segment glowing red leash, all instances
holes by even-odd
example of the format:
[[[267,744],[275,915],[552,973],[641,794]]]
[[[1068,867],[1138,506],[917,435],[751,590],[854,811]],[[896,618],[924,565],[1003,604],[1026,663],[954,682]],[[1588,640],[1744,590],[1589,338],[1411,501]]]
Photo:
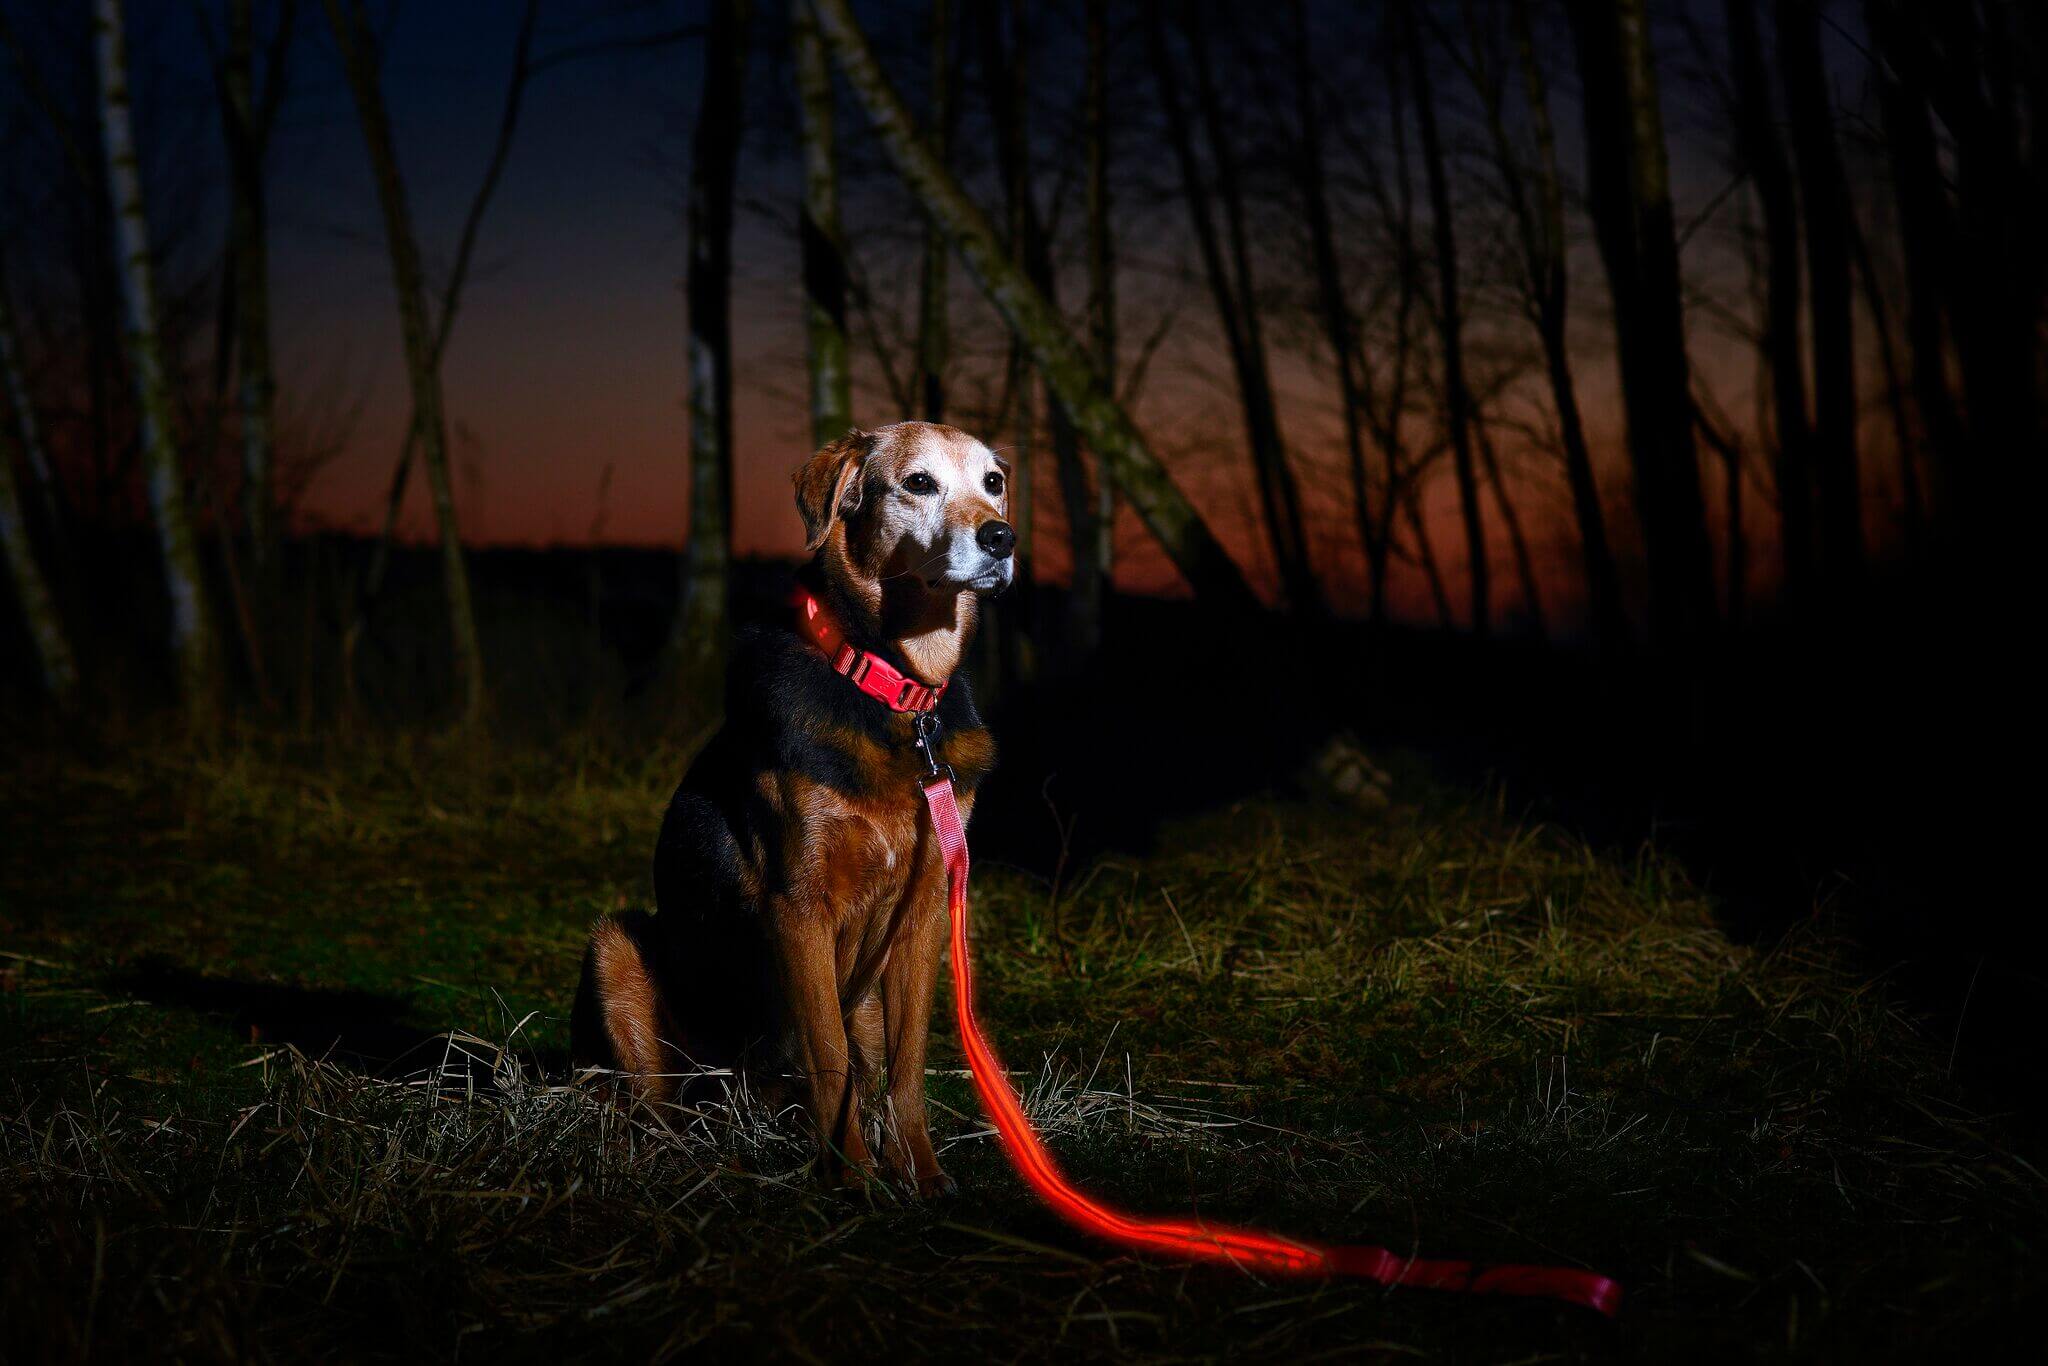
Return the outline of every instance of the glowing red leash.
[[[1258,1231],[1192,1220],[1145,1219],[1121,1213],[1083,1193],[1064,1176],[1035,1133],[975,1017],[968,947],[967,905],[968,855],[964,829],[949,774],[942,772],[922,784],[949,878],[950,945],[957,1025],[976,1089],[1019,1173],[1049,1205],[1076,1227],[1131,1247],[1196,1260],[1225,1262],[1252,1270],[1285,1275],[1358,1277],[1389,1285],[1552,1298],[1593,1308],[1611,1317],[1618,1311],[1622,1292],[1619,1283],[1595,1273],[1560,1267],[1503,1265],[1483,1267],[1470,1262],[1407,1259],[1378,1246],[1325,1246]]]

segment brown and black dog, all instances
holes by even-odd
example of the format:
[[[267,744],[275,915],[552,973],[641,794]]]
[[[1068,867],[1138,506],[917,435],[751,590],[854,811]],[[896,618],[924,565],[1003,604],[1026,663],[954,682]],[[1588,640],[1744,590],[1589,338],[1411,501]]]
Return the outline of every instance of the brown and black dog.
[[[591,933],[571,1027],[577,1059],[627,1073],[643,1098],[673,1096],[678,1073],[729,1066],[774,1089],[777,1077],[801,1077],[828,1178],[859,1181],[874,1172],[860,1111],[886,1078],[884,1161],[891,1176],[927,1196],[951,1191],[928,1137],[923,1078],[934,986],[947,939],[947,882],[918,787],[926,766],[913,743],[913,719],[857,689],[793,628],[746,633],[734,645],[724,726],[692,764],[666,811],[653,864],[657,910],[603,918]],[[982,443],[952,427],[910,422],[846,436],[815,454],[794,477],[812,559],[800,577],[852,644],[930,686],[950,682],[938,705],[937,759],[952,766],[963,817],[995,754],[959,670],[982,596],[1006,588],[1015,573],[1005,464]]]

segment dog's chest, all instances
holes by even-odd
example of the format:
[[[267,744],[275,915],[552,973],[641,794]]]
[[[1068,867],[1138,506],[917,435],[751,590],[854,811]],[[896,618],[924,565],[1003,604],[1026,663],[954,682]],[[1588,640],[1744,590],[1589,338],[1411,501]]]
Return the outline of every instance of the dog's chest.
[[[843,930],[863,939],[872,922],[887,920],[909,890],[924,850],[918,811],[907,803],[863,803],[848,806],[829,828],[821,852],[831,872],[832,893],[829,899]]]

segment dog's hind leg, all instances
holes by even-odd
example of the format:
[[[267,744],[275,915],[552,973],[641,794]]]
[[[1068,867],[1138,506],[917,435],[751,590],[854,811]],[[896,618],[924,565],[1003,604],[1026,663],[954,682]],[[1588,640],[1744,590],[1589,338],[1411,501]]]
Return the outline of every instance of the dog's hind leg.
[[[660,1102],[674,1093],[675,1031],[653,969],[653,917],[642,910],[602,917],[593,927],[586,951],[571,1023],[572,1051],[578,1062],[610,1067],[631,1076],[636,1096]]]

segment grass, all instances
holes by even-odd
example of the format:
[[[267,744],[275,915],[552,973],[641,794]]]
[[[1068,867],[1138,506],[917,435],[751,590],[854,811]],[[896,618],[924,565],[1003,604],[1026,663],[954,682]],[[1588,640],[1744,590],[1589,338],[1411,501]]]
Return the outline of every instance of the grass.
[[[1588,1264],[1624,1280],[1629,1298],[1618,1322],[1546,1304],[1281,1282],[1125,1257],[1059,1226],[1010,1175],[976,1111],[941,1007],[930,1090],[960,1199],[937,1208],[817,1190],[795,1125],[737,1095],[658,1117],[608,1108],[564,1075],[565,1021],[583,929],[599,911],[644,902],[652,831],[683,757],[568,739],[545,751],[483,754],[406,740],[298,747],[255,737],[211,754],[129,743],[94,762],[30,755],[0,786],[0,1240],[9,1272],[0,1285],[10,1358],[907,1357],[1004,1359],[1420,1356],[1457,1360],[1938,1358],[2009,1341],[2042,1294],[2048,1185],[1944,1080],[1946,1053],[1847,962],[1823,920],[1760,949],[1729,942],[1706,895],[1652,849],[1616,858],[1398,765],[1396,807],[1380,820],[1268,795],[1162,830],[1157,854],[1067,870],[1060,892],[1016,870],[980,865],[974,893],[984,1012],[1039,1121],[1074,1175],[1117,1202],[1440,1256]]]

